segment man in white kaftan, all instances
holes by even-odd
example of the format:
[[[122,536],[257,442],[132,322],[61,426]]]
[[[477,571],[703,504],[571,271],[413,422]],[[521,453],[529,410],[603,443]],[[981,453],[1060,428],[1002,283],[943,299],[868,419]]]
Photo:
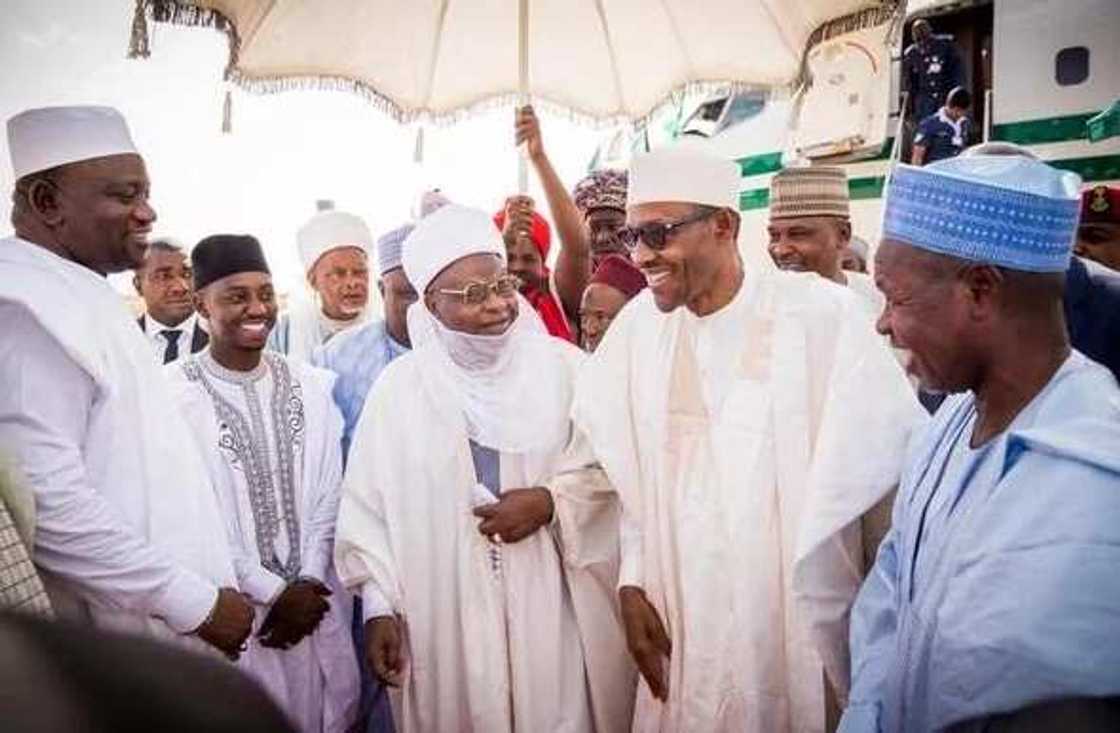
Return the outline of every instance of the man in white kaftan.
[[[250,629],[253,611],[236,590],[233,569],[212,486],[143,335],[104,274],[132,268],[142,261],[155,213],[148,203],[148,177],[122,117],[114,109],[93,107],[62,107],[29,110],[8,121],[8,138],[17,179],[12,220],[18,234],[0,243],[0,443],[12,454],[35,496],[36,518],[33,554],[60,616],[88,619],[100,626],[176,640],[205,650],[202,640],[235,658]]]
[[[327,210],[316,214],[301,227],[297,235],[299,254],[310,291],[310,298],[303,294],[294,294],[286,312],[281,316],[269,339],[269,348],[301,361],[310,361],[315,350],[327,343],[338,333],[374,320],[380,313],[381,305],[378,293],[369,289],[368,257],[373,245],[371,232],[362,218],[343,211]]]
[[[204,239],[192,253],[197,306],[211,324],[211,348],[167,368],[180,404],[203,455],[218,495],[240,586],[256,607],[258,624],[240,663],[244,670],[260,682],[303,733],[343,733],[355,720],[358,701],[358,668],[349,629],[351,603],[334,574],[332,554],[341,479],[341,417],[331,398],[333,374],[261,349],[277,312],[271,282],[260,245],[252,237],[217,235]],[[284,624],[309,600],[318,622],[311,628],[288,634]]]
[[[896,485],[907,437],[923,416],[902,371],[851,293],[823,282],[816,275],[744,271],[736,249],[739,171],[733,163],[690,148],[675,148],[636,158],[631,166],[626,242],[651,287],[623,309],[581,376],[573,414],[623,501],[620,595],[629,646],[647,683],[638,690],[635,731],[823,731],[826,726],[826,683],[842,705],[848,687],[847,614],[863,575],[861,517]]]
[[[363,594],[368,655],[373,672],[394,687],[390,694],[398,731],[511,731],[623,731],[629,726],[635,676],[626,654],[613,596],[618,564],[618,505],[568,419],[575,371],[582,355],[571,345],[547,336],[505,271],[502,239],[486,213],[449,204],[418,223],[403,248],[405,274],[424,298],[408,312],[413,350],[387,365],[366,402],[350,452],[337,533],[336,562],[344,583]]]

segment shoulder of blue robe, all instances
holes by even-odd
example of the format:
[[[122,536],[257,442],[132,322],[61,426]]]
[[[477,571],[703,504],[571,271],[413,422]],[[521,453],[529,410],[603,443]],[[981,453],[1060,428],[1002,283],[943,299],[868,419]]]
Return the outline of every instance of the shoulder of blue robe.
[[[270,350],[283,354],[287,353],[289,348],[291,323],[290,314],[286,312],[279,316],[268,338],[266,348]]]
[[[360,361],[380,360],[380,349],[388,337],[385,322],[381,320],[375,320],[364,324],[343,330],[324,344],[316,348],[312,356],[312,364],[340,373],[350,365]]]
[[[992,486],[971,486],[969,490],[986,492],[954,541],[959,547],[954,571],[936,615],[937,630],[931,651],[930,722],[937,727],[1064,698],[1120,695],[1120,574],[1120,462],[1120,391],[1103,368],[1076,354],[1031,407],[1030,423],[1008,433],[1003,472]]]

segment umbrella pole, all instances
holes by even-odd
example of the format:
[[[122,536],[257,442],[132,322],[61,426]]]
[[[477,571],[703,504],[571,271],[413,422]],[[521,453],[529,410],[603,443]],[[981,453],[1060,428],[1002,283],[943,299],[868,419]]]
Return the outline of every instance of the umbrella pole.
[[[519,74],[518,107],[524,106],[529,103],[528,58],[528,43],[529,15],[528,0],[518,0],[518,52]],[[524,195],[528,190],[528,155],[526,147],[523,143],[519,148],[518,163],[518,193]]]

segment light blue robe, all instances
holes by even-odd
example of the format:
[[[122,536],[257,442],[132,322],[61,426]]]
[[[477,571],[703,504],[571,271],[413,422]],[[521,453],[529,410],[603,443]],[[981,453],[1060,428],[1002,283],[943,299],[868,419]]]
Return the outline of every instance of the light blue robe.
[[[342,453],[345,466],[353,434],[370,389],[387,365],[396,358],[408,352],[408,348],[397,343],[388,333],[383,319],[345,330],[317,349],[312,356],[313,365],[330,370],[337,374],[332,395],[343,416]],[[365,663],[362,617],[360,601],[356,600],[352,632],[358,654],[363,683],[362,716],[367,722],[365,730],[369,733],[391,733],[393,727],[388,702],[379,685],[373,680]]]
[[[388,334],[384,320],[378,320],[344,331],[314,352],[312,364],[334,371],[338,375],[333,392],[334,399],[343,414],[344,424],[342,443],[344,460],[348,453],[351,440],[367,396],[374,382],[389,363],[410,350],[396,341]]]
[[[971,393],[949,397],[912,448],[894,509],[893,525],[857,598],[851,616],[852,688],[840,731],[928,731],[1056,699],[1120,695],[1120,390],[1110,372],[1074,351],[1048,384],[1004,432],[976,450],[968,447],[975,419],[975,400]]]

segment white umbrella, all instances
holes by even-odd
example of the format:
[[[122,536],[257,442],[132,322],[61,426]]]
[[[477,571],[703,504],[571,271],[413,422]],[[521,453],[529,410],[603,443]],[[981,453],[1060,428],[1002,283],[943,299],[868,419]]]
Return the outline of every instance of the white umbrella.
[[[228,34],[231,48],[225,77],[249,91],[270,92],[299,88],[338,88],[359,93],[402,122],[417,120],[447,121],[486,105],[529,102],[593,120],[640,121],[672,95],[710,85],[783,86],[797,81],[806,49],[833,35],[882,22],[897,9],[891,0],[137,0],[130,56],[149,55],[147,20],[218,27]]]

